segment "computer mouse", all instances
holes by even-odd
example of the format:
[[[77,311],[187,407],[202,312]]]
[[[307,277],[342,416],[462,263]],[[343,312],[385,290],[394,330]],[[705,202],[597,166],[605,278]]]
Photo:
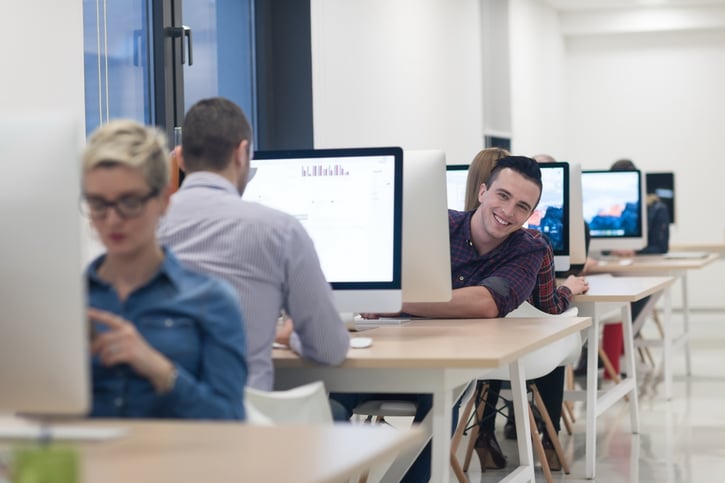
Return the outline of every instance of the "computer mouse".
[[[370,347],[372,344],[372,338],[368,337],[354,337],[350,339],[350,347],[353,348],[358,349]]]

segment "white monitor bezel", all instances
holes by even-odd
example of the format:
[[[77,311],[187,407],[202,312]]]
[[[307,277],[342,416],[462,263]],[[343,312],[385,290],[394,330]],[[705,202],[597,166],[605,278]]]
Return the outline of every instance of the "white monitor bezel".
[[[555,270],[560,271],[564,271],[570,269],[571,259],[571,248],[573,240],[572,236],[571,223],[567,226],[569,245],[569,254],[564,253],[561,251],[557,254],[554,255],[554,260]],[[447,172],[459,172],[463,171],[467,172],[470,167],[468,164],[455,164],[453,165],[447,165],[446,168]],[[571,220],[572,213],[571,210],[571,182],[570,169],[567,169],[567,174],[569,182],[569,190],[568,199],[564,200],[566,205],[568,200],[568,219]],[[447,189],[451,188],[450,184],[447,183]],[[449,206],[449,209],[456,209],[456,207]],[[544,168],[544,164],[540,164],[540,167]],[[465,199],[465,185],[464,187],[464,201]],[[579,223],[584,227],[583,226],[583,222]]]
[[[402,274],[403,302],[446,302],[451,300],[452,292],[447,186],[445,153],[441,150],[404,150],[403,229]]]
[[[259,168],[258,163],[270,159],[355,158],[377,156],[392,156],[394,160],[394,196],[393,217],[393,247],[392,279],[363,282],[329,282],[333,292],[333,297],[338,311],[342,313],[361,312],[398,312],[402,305],[402,223],[403,201],[403,153],[400,147],[372,147],[370,148],[352,148],[300,150],[256,151],[251,162],[252,166]]]
[[[617,237],[603,237],[592,234],[590,229],[590,252],[594,252],[599,253],[607,251],[622,251],[639,250],[647,246],[647,232],[648,230],[646,208],[646,188],[643,173],[639,170],[625,170],[638,173],[638,180],[640,188],[640,200],[639,207],[640,215],[641,233],[639,236]],[[582,173],[582,179],[589,173],[598,173],[623,172],[623,171],[599,170],[584,170]],[[582,186],[582,197],[587,196]]]
[[[586,239],[584,227],[582,188],[581,175],[582,171],[580,163],[574,162],[569,162],[570,170],[570,240],[570,263],[573,265],[582,265],[586,264],[587,254]]]
[[[466,184],[464,181],[463,187],[463,191],[462,195],[463,203],[461,206],[452,206],[448,200],[449,196],[450,198],[451,185],[448,180],[448,173],[458,173],[462,172],[466,173],[466,179],[467,177],[467,173],[470,166],[469,164],[450,164],[446,166],[446,180],[447,198],[448,208],[457,211],[465,211]]]
[[[559,250],[554,249],[554,261],[555,271],[565,271],[570,269],[571,261],[570,257],[571,251],[571,221],[570,172],[570,165],[566,162],[551,162],[549,163],[538,163],[541,170],[548,169],[563,169],[564,176],[563,211],[563,216],[565,221],[564,230],[564,235],[566,239],[566,243],[563,249]],[[543,180],[543,172],[542,174],[542,182]]]
[[[6,370],[0,370],[0,411],[19,412],[31,414],[80,415],[88,411],[91,400],[89,330],[86,315],[86,290],[81,271],[83,261],[79,204],[81,193],[80,172],[81,124],[69,115],[36,113],[31,115],[3,116],[0,120],[0,158],[5,160],[5,175],[0,182],[0,215],[6,235],[0,242],[0,274],[2,278],[0,289],[0,366]]]

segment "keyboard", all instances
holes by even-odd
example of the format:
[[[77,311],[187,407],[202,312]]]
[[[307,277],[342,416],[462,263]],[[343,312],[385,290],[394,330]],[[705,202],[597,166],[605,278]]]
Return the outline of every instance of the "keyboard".
[[[684,251],[682,252],[669,252],[664,255],[664,259],[701,259],[705,258],[710,254],[707,252],[694,252]]]
[[[407,323],[412,319],[411,316],[387,317],[381,317],[377,319],[365,319],[358,315],[357,314],[351,322],[346,323],[346,327],[351,331],[361,331],[383,326],[398,326]]]

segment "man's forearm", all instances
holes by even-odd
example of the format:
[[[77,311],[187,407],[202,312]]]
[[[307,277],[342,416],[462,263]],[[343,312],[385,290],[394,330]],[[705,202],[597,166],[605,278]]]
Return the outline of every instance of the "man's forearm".
[[[451,301],[447,302],[431,303],[405,303],[402,308],[403,312],[416,316],[436,318],[492,318],[497,317],[499,312],[495,302],[487,288],[480,286],[466,287],[453,290]]]

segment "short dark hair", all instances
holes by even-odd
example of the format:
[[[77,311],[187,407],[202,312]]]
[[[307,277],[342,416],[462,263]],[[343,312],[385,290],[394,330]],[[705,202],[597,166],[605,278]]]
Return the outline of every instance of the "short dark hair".
[[[612,171],[624,171],[635,170],[637,169],[635,165],[632,160],[628,159],[620,159],[613,163],[610,169]]]
[[[539,187],[540,195],[543,188],[541,171],[537,162],[531,158],[523,156],[506,156],[499,160],[486,181],[487,188],[489,188],[497,178],[500,172],[505,168],[509,168],[517,172],[527,179],[533,182]]]
[[[251,147],[252,130],[249,122],[240,107],[231,101],[221,97],[215,97],[201,100],[194,104],[187,113],[184,119],[182,129],[182,153],[186,169],[190,172],[205,170],[218,171],[224,170],[229,164],[233,152],[243,140],[250,141]]]

